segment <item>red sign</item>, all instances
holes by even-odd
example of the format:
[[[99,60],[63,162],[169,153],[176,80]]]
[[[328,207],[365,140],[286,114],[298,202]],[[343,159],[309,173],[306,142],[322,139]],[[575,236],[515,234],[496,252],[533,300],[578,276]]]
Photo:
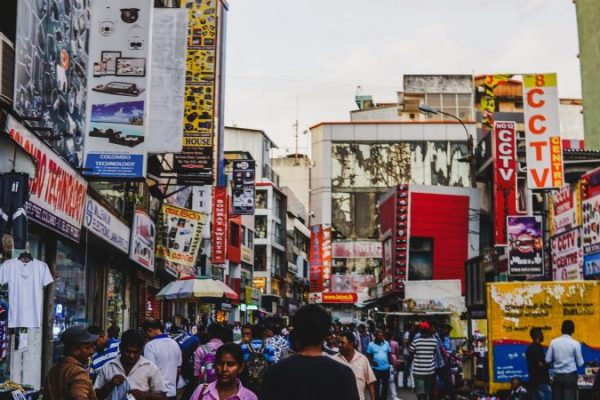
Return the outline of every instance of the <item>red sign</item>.
[[[331,287],[332,261],[333,263],[332,250],[332,230],[331,226],[323,226],[322,258],[323,266],[323,281],[324,291],[329,291]]]
[[[330,290],[331,280],[332,256],[332,233],[331,226],[319,225],[315,225],[311,227],[310,258],[309,262],[310,268],[310,292],[318,292]]]
[[[215,187],[213,190],[213,221],[211,245],[212,249],[212,253],[211,262],[214,264],[224,264],[226,259],[227,237],[227,224],[228,220],[227,213],[227,192],[225,187]]]
[[[347,293],[324,292],[322,295],[322,304],[332,304],[353,303],[357,303],[357,294],[352,292]]]
[[[517,169],[516,146],[516,122],[503,122],[497,121],[495,124],[495,135],[493,151],[494,167],[494,191],[495,245],[507,245],[506,224],[506,216],[516,214],[517,196],[516,190],[517,186]]]

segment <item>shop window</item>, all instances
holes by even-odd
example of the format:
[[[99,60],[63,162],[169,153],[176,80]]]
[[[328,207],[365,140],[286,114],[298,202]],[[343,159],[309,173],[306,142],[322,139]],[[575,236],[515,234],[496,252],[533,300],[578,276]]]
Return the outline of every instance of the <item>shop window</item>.
[[[255,246],[254,251],[254,270],[257,271],[266,271],[266,265],[267,261],[266,252],[266,246],[262,245],[260,246]]]
[[[243,246],[247,246],[247,233],[248,231],[246,227],[242,225],[242,244]]]
[[[238,224],[234,223],[230,223],[230,245],[234,247],[239,247],[240,245],[240,227]]]
[[[267,207],[267,191],[263,190],[257,190],[255,199],[256,203],[256,208],[261,209],[266,209]]]
[[[248,230],[247,241],[247,247],[249,248],[253,248],[253,241],[255,233],[251,230]]]
[[[285,246],[286,236],[287,236],[283,229],[282,225],[274,221],[273,222],[273,236],[274,242],[282,246]]]
[[[86,316],[86,288],[84,256],[79,250],[58,240],[57,245],[57,261],[55,283],[55,301],[53,331],[54,339],[58,340],[60,334],[70,326],[79,325],[87,326],[89,323]]]
[[[266,239],[267,237],[267,217],[265,216],[255,216],[255,238],[260,239]]]
[[[411,237],[410,240],[409,265],[409,280],[429,280],[433,279],[433,238]]]

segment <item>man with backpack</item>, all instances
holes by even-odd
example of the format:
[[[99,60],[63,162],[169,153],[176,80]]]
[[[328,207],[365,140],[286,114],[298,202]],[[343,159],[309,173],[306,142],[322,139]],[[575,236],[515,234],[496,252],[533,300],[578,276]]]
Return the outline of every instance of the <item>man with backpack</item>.
[[[275,357],[275,353],[271,346],[265,343],[261,338],[264,330],[261,325],[249,326],[251,325],[244,325],[241,330],[242,336],[241,346],[246,367],[242,372],[241,378],[243,386],[258,394],[261,386],[264,374],[269,365],[273,364]]]
[[[198,347],[194,354],[194,377],[198,383],[211,383],[216,380],[215,362],[216,358],[216,350],[224,344],[223,339],[225,335],[225,328],[218,323],[213,323],[207,329],[210,340],[205,344]]]

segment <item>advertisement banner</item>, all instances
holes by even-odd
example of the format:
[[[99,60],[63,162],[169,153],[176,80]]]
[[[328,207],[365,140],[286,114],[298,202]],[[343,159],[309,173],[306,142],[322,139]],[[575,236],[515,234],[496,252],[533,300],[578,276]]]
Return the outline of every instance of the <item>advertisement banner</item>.
[[[481,98],[480,104],[480,108],[482,116],[482,129],[484,130],[484,134],[492,131],[494,124],[494,113],[496,110],[496,97],[494,91],[496,87],[507,82],[510,78],[511,75],[505,74],[501,74],[497,75],[489,75],[485,77],[483,88],[484,88],[484,92]]]
[[[493,283],[487,285],[487,309],[488,327],[490,392],[494,393],[498,390],[510,388],[510,380],[515,377],[528,381],[528,371],[525,353],[531,342],[529,334],[531,328],[538,327],[542,329],[544,334],[543,347],[547,347],[552,339],[561,336],[561,323],[566,319],[572,320],[575,326],[574,339],[581,343],[583,359],[586,363],[600,358],[600,337],[597,330],[600,325],[600,306],[597,300],[600,295],[600,282],[584,281],[572,282],[529,282]]]
[[[89,7],[80,0],[47,1],[19,0],[17,9],[14,82],[14,110],[22,116],[40,121],[31,121],[31,125],[50,129],[40,133],[50,138],[50,146],[65,159],[76,168],[81,167],[84,143],[84,133],[86,105],[86,96],[88,61],[88,37],[91,31],[97,31],[98,27],[90,25]]]
[[[91,24],[94,28],[90,29],[86,126],[85,132],[86,142],[84,159],[85,175],[109,178],[138,179],[145,177],[147,156],[146,141],[148,130],[149,96],[151,48],[151,36],[153,0],[131,0],[127,2],[128,8],[121,8],[106,0],[96,0],[91,3]]]
[[[36,177],[30,181],[30,195],[26,207],[27,216],[38,223],[74,241],[79,242],[88,182],[81,176],[65,161],[27,128],[11,116],[7,115],[5,130],[14,141],[33,157],[36,162]]]
[[[131,238],[131,243],[129,251],[129,255],[130,259],[148,270],[153,272],[155,268],[154,264],[155,244],[156,229],[154,223],[148,214],[143,209],[136,209],[134,214]]]
[[[391,236],[384,241],[383,246],[383,254],[382,267],[383,277],[382,281],[384,293],[388,293],[393,291],[393,279],[394,275],[393,264],[393,249],[392,251],[393,242]]]
[[[125,253],[129,253],[131,229],[107,209],[91,197],[87,196],[85,208],[84,225],[88,231]]]
[[[378,241],[346,241],[344,242],[337,242],[333,243],[333,258],[382,258],[382,244]]]
[[[212,214],[212,185],[204,185],[200,186],[192,186],[192,210],[202,212],[209,216],[213,215]],[[211,239],[211,233],[210,224],[206,224],[203,229],[202,234],[202,239]]]
[[[518,162],[516,148],[516,122],[501,122],[495,122],[493,146],[494,174],[494,211],[495,245],[507,245],[506,224],[506,216],[516,214],[517,208],[517,168]]]
[[[212,214],[213,218],[211,248],[212,248],[211,261],[214,264],[225,264],[226,257],[227,241],[228,212],[227,207],[227,189],[224,187],[215,187],[213,191],[213,207]]]
[[[509,245],[509,264],[508,275],[513,276],[544,275],[543,235],[542,222],[542,216],[509,216],[507,219],[507,230]]]
[[[217,58],[217,41],[218,31],[217,6],[215,1],[203,0],[187,0],[188,16],[188,41],[186,61],[186,76],[184,112],[183,151],[175,155],[175,168],[179,174],[181,183],[211,184],[213,180],[215,107],[215,89]]]
[[[552,265],[553,281],[579,280],[583,280],[583,266],[584,262],[583,255],[583,251],[581,241],[581,231],[579,228],[551,237]]]
[[[567,185],[557,191],[553,191],[549,199],[548,206],[549,225],[550,235],[553,236],[573,229],[581,224],[581,192],[579,182],[575,186]]]
[[[594,278],[600,275],[600,252],[595,253],[584,254],[584,276],[587,278]]]
[[[178,265],[186,267],[188,271],[195,266],[196,258],[200,242],[200,234],[202,227],[206,222],[206,215],[202,213],[169,205],[163,204],[158,225],[158,232],[159,238],[156,244],[156,257],[165,260],[167,267],[179,271]]]
[[[155,8],[152,33],[152,43],[150,87],[151,95],[149,101],[147,149],[148,153],[175,153],[182,151],[183,121],[181,117],[184,113],[185,78],[188,19],[188,10],[178,8]]]
[[[324,225],[322,232],[322,269],[323,291],[326,292],[330,291],[331,284],[332,266],[333,261],[332,252],[332,227],[329,225]]]
[[[539,189],[560,188],[564,185],[562,151],[562,142],[560,137],[559,104],[556,74],[537,74],[535,75],[523,75],[523,92],[524,106],[527,173],[527,180],[529,189]]]
[[[232,190],[232,215],[253,215],[255,208],[255,160],[234,160],[233,163]]]
[[[586,255],[600,252],[600,168],[596,168],[582,176],[580,180],[581,192],[582,221],[583,237],[583,248]]]
[[[319,292],[323,291],[322,284],[323,246],[323,225],[315,225],[311,227],[311,231],[309,255],[309,276],[311,292]]]

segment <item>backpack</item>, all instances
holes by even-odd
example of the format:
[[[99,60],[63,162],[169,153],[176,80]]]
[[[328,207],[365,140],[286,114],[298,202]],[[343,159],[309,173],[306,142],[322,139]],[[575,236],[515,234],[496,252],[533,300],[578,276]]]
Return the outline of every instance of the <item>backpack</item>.
[[[248,348],[250,353],[249,358],[246,365],[248,378],[248,383],[253,386],[261,386],[263,378],[268,365],[264,355],[264,351],[265,343],[263,342],[259,350],[255,351],[251,343],[248,344]]]
[[[201,372],[200,383],[211,383],[217,380],[215,367],[216,359],[216,350],[212,352],[207,345],[202,345],[202,350],[203,348],[205,354],[202,366],[201,367]]]

